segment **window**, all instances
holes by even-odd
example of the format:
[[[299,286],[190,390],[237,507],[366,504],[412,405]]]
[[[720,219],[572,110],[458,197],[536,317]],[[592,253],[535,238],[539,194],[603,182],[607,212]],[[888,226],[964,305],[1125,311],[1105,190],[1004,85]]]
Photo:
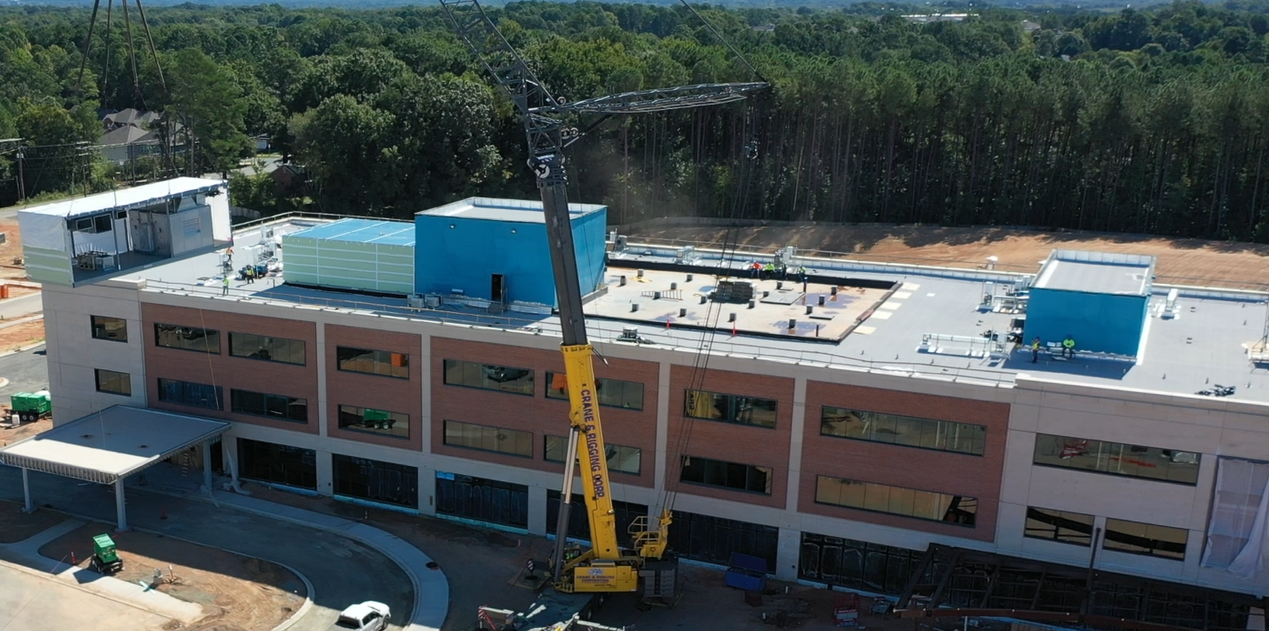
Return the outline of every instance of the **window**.
[[[600,405],[635,410],[643,410],[643,402],[644,384],[637,382],[600,378],[596,378],[596,389],[598,393],[598,401]],[[547,384],[546,397],[567,400],[568,396],[566,375],[562,373],[546,372]]]
[[[774,400],[693,390],[687,390],[685,398],[685,414],[692,418],[705,419],[775,428],[777,402]]]
[[[533,458],[532,434],[527,432],[445,420],[444,425],[444,444]]]
[[[157,323],[155,325],[156,345],[162,347],[220,354],[219,334],[217,330]]]
[[[124,342],[128,342],[126,320],[121,318],[108,317],[104,316],[91,316],[92,338],[113,341]]]
[[[414,508],[418,508],[418,471],[416,467],[337,454],[332,454],[332,472],[334,493],[338,495]]]
[[[446,359],[444,363],[444,384],[487,389],[512,393],[530,395],[534,395],[534,372],[530,369],[490,365],[467,361]]]
[[[441,471],[435,473],[436,503],[436,513],[443,515],[448,515],[520,528],[528,528],[528,487],[518,484],[478,478]]]
[[[1103,549],[1155,556],[1178,560],[1184,560],[1188,535],[1188,530],[1116,519],[1107,519],[1103,541]]]
[[[130,377],[129,373],[100,369],[95,369],[96,390],[99,392],[131,396]]]
[[[866,510],[927,520],[956,523],[967,526],[974,526],[977,508],[977,498],[823,476],[817,476],[816,503]]]
[[[387,351],[362,349],[339,346],[337,350],[338,369],[342,371],[357,372],[405,379],[409,379],[409,355]]]
[[[672,514],[673,524],[669,530],[669,548],[682,557],[717,564],[729,564],[733,552],[750,555],[766,560],[768,570],[774,572],[776,567],[779,532],[777,527],[675,510]]]
[[[609,471],[639,475],[641,463],[641,449],[632,447],[608,444],[606,452]],[[544,461],[564,463],[564,454],[567,448],[568,439],[565,437],[546,435],[544,439]]]
[[[405,438],[409,436],[409,418],[406,414],[340,404],[338,408],[338,424],[339,428],[377,433]]]
[[[160,401],[202,408],[217,410],[223,410],[223,389],[218,386],[160,378],[158,378],[158,397]]]
[[[1196,486],[1199,470],[1200,455],[1196,453],[1095,440],[1041,434],[1037,434],[1034,452],[1034,463],[1038,465],[1077,469],[1107,474],[1149,479]]]
[[[305,341],[243,333],[230,332],[230,354],[233,356],[301,365],[306,364]]]
[[[1031,538],[1041,539],[1073,544],[1088,547],[1092,539],[1094,519],[1091,515],[1040,508],[1028,507],[1024,536]]]
[[[976,455],[983,455],[986,426],[912,417],[829,406],[824,406],[822,410],[821,435]]]
[[[231,410],[236,413],[254,415],[283,420],[307,423],[307,403],[306,399],[273,394],[261,393],[235,389],[231,389]]]
[[[247,439],[238,437],[238,452],[241,463],[240,473],[242,477],[301,488],[316,489],[316,454],[314,450]]]
[[[684,456],[679,481],[770,495],[772,482],[772,468],[688,456]]]

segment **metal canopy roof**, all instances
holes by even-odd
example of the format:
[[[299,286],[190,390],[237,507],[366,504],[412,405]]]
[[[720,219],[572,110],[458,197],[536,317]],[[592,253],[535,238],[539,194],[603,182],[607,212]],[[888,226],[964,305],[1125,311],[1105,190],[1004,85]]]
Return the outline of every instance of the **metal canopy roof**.
[[[220,435],[229,430],[231,425],[227,422],[155,410],[116,405],[91,415],[70,422],[0,449],[0,464],[103,484],[109,484],[157,463],[182,450]]]
[[[218,190],[226,185],[222,180],[182,177],[165,181],[54,202],[20,210],[19,215],[44,215],[68,218],[93,215],[120,209],[126,209],[151,205],[166,199],[197,193],[210,193]]]

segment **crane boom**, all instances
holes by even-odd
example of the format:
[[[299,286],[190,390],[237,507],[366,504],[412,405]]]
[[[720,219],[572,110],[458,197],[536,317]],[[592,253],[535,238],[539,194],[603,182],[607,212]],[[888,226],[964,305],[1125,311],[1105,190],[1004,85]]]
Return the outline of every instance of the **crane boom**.
[[[556,588],[565,591],[617,592],[638,590],[639,570],[645,560],[659,560],[666,551],[670,511],[664,510],[654,526],[644,517],[635,520],[630,529],[636,547],[633,554],[623,552],[618,544],[593,361],[593,349],[587,337],[576,255],[567,196],[567,177],[563,149],[581,135],[575,128],[567,128],[558,117],[579,114],[606,116],[676,110],[727,103],[746,98],[744,94],[769,87],[767,83],[722,83],[660,88],[592,98],[570,103],[551,94],[501,33],[477,0],[439,0],[460,39],[465,42],[517,108],[524,124],[529,151],[528,166],[533,170],[541,197],[562,332],[562,349],[570,403],[569,432],[553,567]],[[584,451],[584,495],[592,541],[592,549],[566,562],[564,557],[570,513],[575,462]]]

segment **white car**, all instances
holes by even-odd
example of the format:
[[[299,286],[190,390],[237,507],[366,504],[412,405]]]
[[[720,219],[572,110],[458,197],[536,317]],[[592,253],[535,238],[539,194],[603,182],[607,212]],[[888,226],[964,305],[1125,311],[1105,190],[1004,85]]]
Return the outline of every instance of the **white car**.
[[[367,601],[362,603],[349,606],[341,612],[337,621],[330,631],[350,629],[358,631],[386,631],[390,618],[390,608],[385,604],[373,601]]]

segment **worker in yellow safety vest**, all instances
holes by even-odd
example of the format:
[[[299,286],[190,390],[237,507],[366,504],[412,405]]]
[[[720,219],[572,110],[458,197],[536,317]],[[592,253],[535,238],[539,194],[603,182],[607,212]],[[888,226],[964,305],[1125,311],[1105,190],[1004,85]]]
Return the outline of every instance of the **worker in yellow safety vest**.
[[[1072,359],[1074,358],[1074,351],[1076,346],[1076,342],[1072,336],[1068,334],[1062,342],[1062,349],[1063,357],[1068,357]]]
[[[1038,356],[1041,346],[1041,340],[1038,336],[1033,339],[1030,347],[1032,352],[1032,363],[1038,363]]]

